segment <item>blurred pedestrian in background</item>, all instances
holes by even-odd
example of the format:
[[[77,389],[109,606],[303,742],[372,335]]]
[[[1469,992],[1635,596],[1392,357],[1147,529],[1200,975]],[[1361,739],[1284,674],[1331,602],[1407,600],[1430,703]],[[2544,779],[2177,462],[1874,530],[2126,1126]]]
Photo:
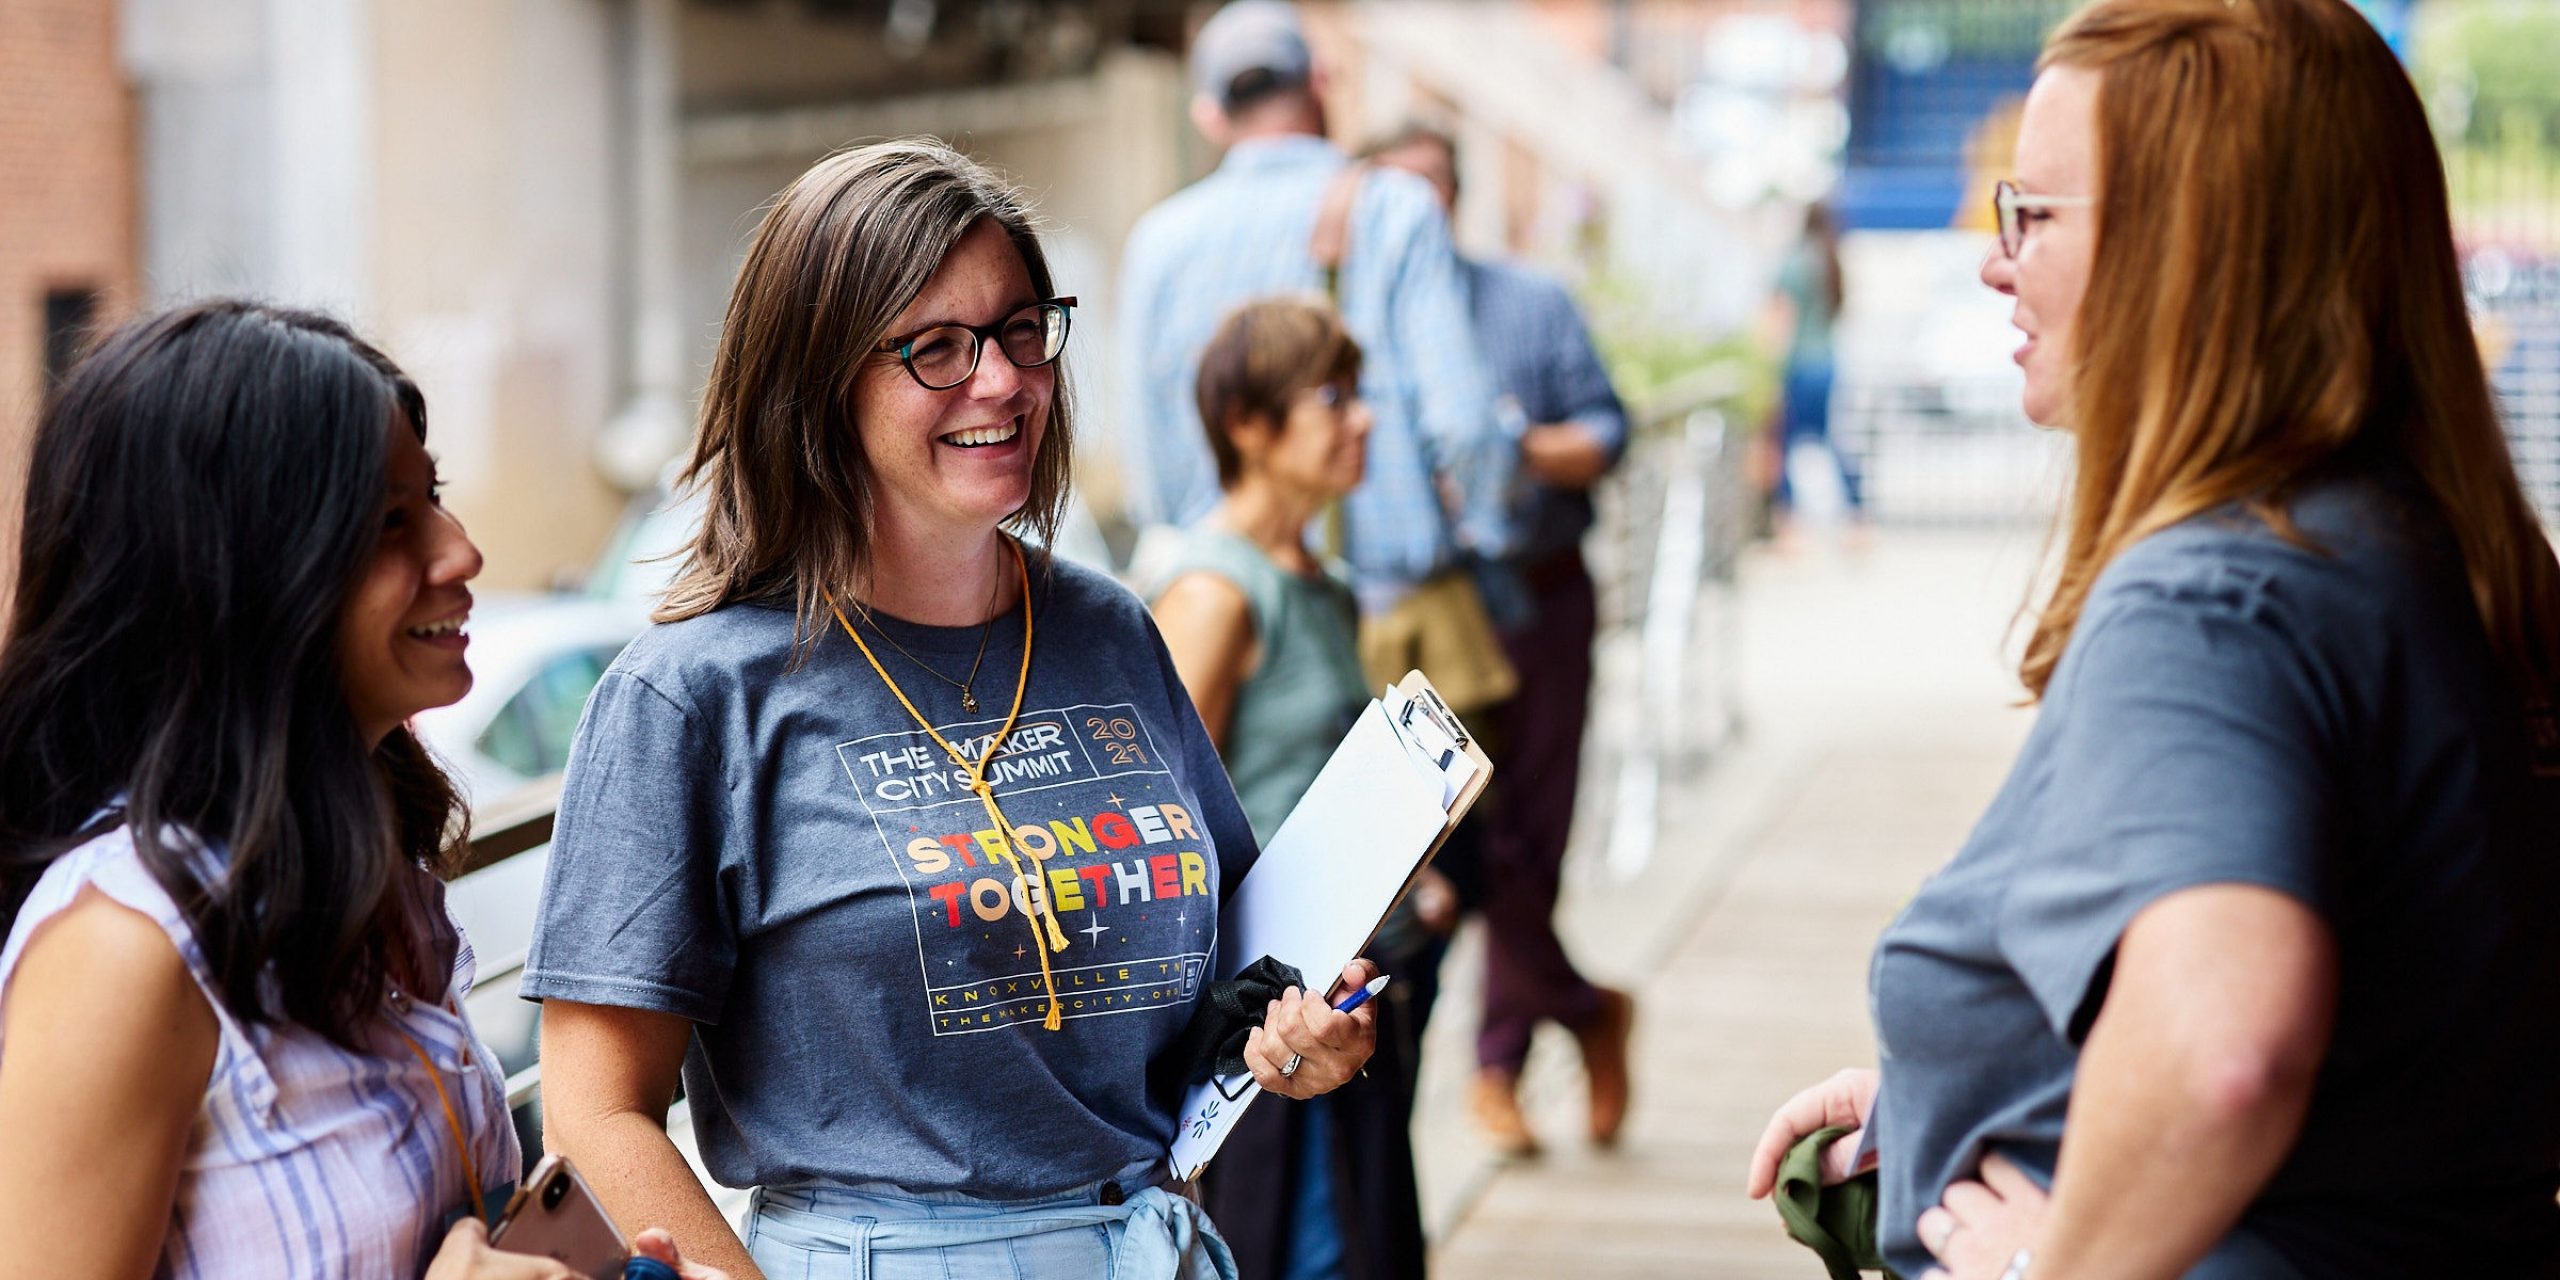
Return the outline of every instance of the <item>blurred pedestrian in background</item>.
[[[1580,545],[1594,518],[1589,491],[1616,463],[1626,446],[1628,422],[1577,307],[1561,283],[1511,263],[1461,257],[1472,323],[1493,369],[1505,416],[1519,421],[1523,482],[1502,509],[1505,556],[1493,567],[1502,645],[1521,682],[1490,735],[1496,782],[1487,792],[1488,812],[1477,819],[1481,865],[1476,891],[1486,922],[1487,969],[1470,1113],[1496,1147],[1509,1154],[1533,1154],[1539,1144],[1518,1105],[1518,1086],[1536,1024],[1553,1020],[1575,1036],[1587,1071],[1589,1137],[1603,1146],[1616,1141],[1629,1103],[1628,1049],[1634,1011],[1630,995],[1588,982],[1567,954],[1552,922],[1575,808],[1597,630],[1596,598]],[[1444,131],[1416,124],[1370,149],[1375,162],[1425,177],[1445,209],[1454,212],[1459,191],[1456,141]]]
[[[471,689],[464,630],[482,557],[441,503],[422,396],[408,377],[334,318],[256,304],[213,300],[131,323],[71,371],[43,417],[35,442],[9,628],[0,652],[0,1193],[6,1274],[90,1280],[150,1274],[184,1280],[419,1275],[431,1280],[571,1280],[558,1262],[488,1249],[486,1227],[522,1168],[502,1072],[461,1011],[477,968],[436,880],[464,827],[457,792],[404,722]],[[644,1247],[673,1262],[668,1242],[653,1233]]]
[[[1203,352],[1196,397],[1225,496],[1188,531],[1153,607],[1168,649],[1226,764],[1258,839],[1273,836],[1370,699],[1356,644],[1357,609],[1350,590],[1307,544],[1312,518],[1359,484],[1372,415],[1358,393],[1361,353],[1331,309],[1315,298],[1251,302],[1227,318]],[[1379,1280],[1423,1275],[1426,1259],[1409,1129],[1418,1028],[1403,1000],[1380,1001],[1377,1052],[1363,1076],[1323,1099],[1258,1106],[1228,1136],[1200,1189],[1246,1280]],[[1401,983],[1426,935],[1408,929],[1383,932],[1369,954]]]
[[[1831,433],[1836,373],[1833,333],[1845,303],[1845,284],[1834,212],[1820,201],[1805,208],[1801,238],[1780,266],[1764,326],[1784,345],[1778,422],[1770,478],[1773,517],[1781,547],[1791,546],[1800,533],[1797,523],[1796,459],[1835,469],[1851,538],[1864,539],[1865,503],[1860,466]]]
[[[1199,1000],[1221,906],[1258,851],[1235,794],[1141,602],[1105,575],[1024,548],[1053,536],[1068,498],[1073,414],[1062,367],[1074,299],[1059,296],[1026,200],[984,168],[941,143],[919,140],[853,147],[811,167],[770,207],[741,268],[706,392],[689,481],[703,486],[707,515],[655,624],[618,657],[588,706],[567,773],[524,994],[546,1001],[542,1045],[546,1127],[619,1214],[668,1221],[691,1249],[751,1276],[801,1277],[827,1265],[883,1280],[963,1274],[1203,1280],[1235,1274],[1213,1224],[1168,1186],[1175,1098],[1150,1087],[1149,1064],[1173,1045]],[[1326,1008],[1326,973],[1279,1001],[1242,1051],[1258,1086],[1286,1098],[1310,1098],[1347,1082],[1370,1055],[1374,1012]],[[742,1241],[665,1131],[680,1079],[711,1178],[754,1191]],[[1357,960],[1340,976],[1356,987],[1376,972]]]
[[[1465,287],[1443,215],[1424,183],[1356,164],[1327,139],[1321,77],[1292,6],[1273,0],[1237,0],[1201,28],[1190,52],[1194,124],[1226,153],[1217,171],[1144,214],[1129,236],[1119,297],[1123,387],[1135,398],[1121,421],[1120,451],[1143,522],[1179,526],[1197,520],[1221,500],[1214,463],[1192,398],[1200,354],[1221,318],[1250,298],[1307,292],[1330,297],[1364,352],[1361,392],[1374,414],[1365,478],[1327,522],[1327,540],[1347,561],[1363,615],[1363,664],[1373,689],[1421,668],[1462,716],[1500,704],[1515,685],[1466,562],[1469,550],[1496,550],[1519,450],[1494,413],[1494,390],[1469,325]]]
[[[2262,1278],[2560,1274],[2560,1098],[2547,1077],[2560,1043],[2560,941],[2548,918],[2560,884],[2560,567],[2519,486],[2470,327],[2436,142],[2408,75],[2369,22],[2342,0],[2104,0],[2081,11],[2046,46],[1982,279],[2014,302],[2028,417],[2073,432],[2078,460],[2057,573],[2019,671],[2043,709],[2019,760],[1968,843],[1883,934],[1871,972],[1882,1076],[1853,1070],[1797,1096],[1770,1123],[1749,1172],[1755,1195],[1799,1138],[1837,1127],[1822,1180],[1880,1160],[1882,1249],[1894,1270],[1975,1280],[2089,1274]]]

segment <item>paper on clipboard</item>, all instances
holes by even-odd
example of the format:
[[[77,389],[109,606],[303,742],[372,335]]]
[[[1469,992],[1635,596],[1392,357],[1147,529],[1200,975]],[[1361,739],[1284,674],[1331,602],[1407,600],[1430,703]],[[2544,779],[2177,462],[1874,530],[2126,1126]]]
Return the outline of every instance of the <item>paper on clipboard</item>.
[[[1269,955],[1326,984],[1361,951],[1489,779],[1490,764],[1417,672],[1368,705],[1247,874],[1223,912],[1215,978],[1228,979],[1261,955]],[[1259,1090],[1248,1077],[1189,1086],[1182,1100],[1170,1162],[1177,1178],[1195,1178]]]

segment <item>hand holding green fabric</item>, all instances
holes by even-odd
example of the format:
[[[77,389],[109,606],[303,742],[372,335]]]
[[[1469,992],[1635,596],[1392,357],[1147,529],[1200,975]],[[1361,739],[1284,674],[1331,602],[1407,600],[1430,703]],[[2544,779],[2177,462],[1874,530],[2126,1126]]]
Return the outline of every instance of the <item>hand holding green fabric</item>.
[[[1863,1271],[1880,1271],[1891,1280],[1900,1280],[1882,1260],[1879,1247],[1877,1178],[1871,1170],[1831,1186],[1823,1186],[1821,1167],[1823,1149],[1854,1130],[1847,1127],[1826,1127],[1804,1137],[1788,1150],[1779,1166],[1773,1200],[1790,1236],[1820,1256],[1832,1280],[1860,1280]]]

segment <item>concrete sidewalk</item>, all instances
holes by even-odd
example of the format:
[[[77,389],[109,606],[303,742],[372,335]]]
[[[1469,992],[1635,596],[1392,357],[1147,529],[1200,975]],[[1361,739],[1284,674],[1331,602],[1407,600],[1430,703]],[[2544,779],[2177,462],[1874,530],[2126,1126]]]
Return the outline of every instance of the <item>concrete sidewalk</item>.
[[[1630,638],[1604,647],[1596,744],[1561,916],[1565,940],[1593,978],[1637,991],[1636,1102],[1621,1149],[1599,1154],[1582,1142],[1582,1082],[1570,1039],[1551,1027],[1540,1034],[1523,1090],[1549,1151],[1537,1160],[1500,1164],[1474,1139],[1464,1113],[1481,960],[1478,939],[1462,937],[1430,1038],[1416,1130],[1437,1275],[1448,1278],[1819,1277],[1820,1263],[1784,1237],[1772,1208],[1741,1196],[1744,1161],[1772,1107],[1841,1066],[1873,1063],[1864,978],[1873,939],[1929,870],[1950,857],[1998,784],[2029,723],[2002,647],[2039,543],[2034,532],[1885,534],[1860,558],[1827,553],[1747,563],[1736,626],[1744,737],[1701,767],[1664,773],[1651,851],[1640,862],[1603,850],[1620,744],[1641,717],[1668,712],[1649,702]]]

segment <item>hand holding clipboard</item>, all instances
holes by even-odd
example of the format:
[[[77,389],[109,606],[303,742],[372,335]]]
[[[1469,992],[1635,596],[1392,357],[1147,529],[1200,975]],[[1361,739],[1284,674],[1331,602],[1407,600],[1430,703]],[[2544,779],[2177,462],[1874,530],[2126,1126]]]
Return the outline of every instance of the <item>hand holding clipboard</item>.
[[[1253,959],[1268,954],[1308,975],[1337,974],[1366,948],[1381,923],[1404,897],[1489,782],[1492,763],[1422,675],[1416,671],[1368,706],[1268,844],[1222,913],[1215,979],[1231,978]],[[1183,1098],[1171,1160],[1178,1178],[1196,1177],[1258,1090],[1240,1077],[1192,1086]]]

